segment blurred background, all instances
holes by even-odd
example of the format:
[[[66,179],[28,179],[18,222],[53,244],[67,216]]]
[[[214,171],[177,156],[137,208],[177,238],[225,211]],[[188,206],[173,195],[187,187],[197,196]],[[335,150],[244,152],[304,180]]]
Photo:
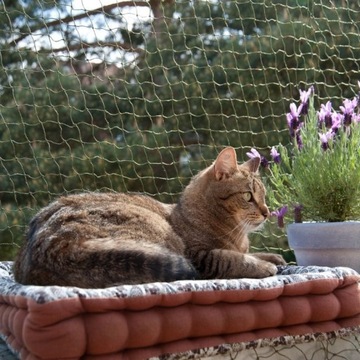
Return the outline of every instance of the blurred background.
[[[222,148],[229,145],[235,147],[240,161],[246,160],[246,154],[253,146],[267,158],[272,145],[289,143],[286,115],[290,103],[299,99],[299,91],[314,85],[317,102],[331,100],[336,108],[344,97],[357,95],[360,70],[360,1],[334,0],[276,0],[204,1],[161,0],[138,1],[2,0],[0,4],[0,260],[12,260],[22,241],[27,222],[36,211],[59,195],[83,191],[132,191],[145,193],[165,202],[175,202],[192,175],[211,163]],[[253,245],[258,248],[278,248],[281,253],[289,247],[285,236],[271,220],[261,233],[253,235]]]

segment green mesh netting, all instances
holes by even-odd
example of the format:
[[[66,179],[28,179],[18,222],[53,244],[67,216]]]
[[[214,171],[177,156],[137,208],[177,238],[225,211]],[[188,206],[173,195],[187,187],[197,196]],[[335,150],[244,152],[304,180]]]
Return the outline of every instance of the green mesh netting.
[[[70,1],[4,0],[0,5],[0,260],[12,259],[18,248],[27,222],[32,214],[60,194],[92,190],[141,191],[167,202],[174,202],[190,177],[213,160],[220,149],[228,145],[235,146],[240,161],[246,158],[245,153],[254,146],[265,155],[272,145],[289,141],[285,114],[291,101],[298,96],[298,90],[314,84],[318,100],[331,98],[335,103],[356,93],[360,62],[360,5],[358,1],[334,0],[320,0],[164,1]],[[255,234],[253,242],[257,247],[287,248],[286,237],[269,223],[262,235]]]

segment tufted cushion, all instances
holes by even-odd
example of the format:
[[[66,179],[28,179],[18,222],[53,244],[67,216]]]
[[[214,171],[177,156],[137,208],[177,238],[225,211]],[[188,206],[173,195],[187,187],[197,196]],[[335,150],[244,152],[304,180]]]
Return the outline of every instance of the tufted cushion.
[[[292,266],[279,268],[279,275],[263,279],[217,280],[207,281],[181,281],[170,283],[157,283],[133,286],[121,286],[104,289],[86,289],[51,286],[25,286],[15,283],[11,273],[12,263],[0,263],[0,334],[16,352],[20,352],[26,359],[53,359],[59,357],[59,350],[63,359],[76,359],[84,356],[125,358],[134,359],[216,345],[226,342],[253,341],[262,337],[272,337],[290,334],[296,335],[319,331],[324,332],[360,325],[360,275],[351,269],[343,268],[298,267]]]

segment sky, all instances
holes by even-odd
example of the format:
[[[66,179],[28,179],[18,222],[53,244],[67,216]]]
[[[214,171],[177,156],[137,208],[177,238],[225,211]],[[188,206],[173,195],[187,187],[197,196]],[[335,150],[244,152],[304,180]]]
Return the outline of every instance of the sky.
[[[93,9],[110,4],[115,2],[117,0],[90,0],[92,1],[86,0],[73,0],[72,3],[72,7],[75,9],[73,10],[82,9],[80,10],[85,9],[89,10]]]
[[[92,28],[80,25],[86,24],[86,19],[76,23],[76,30],[79,36],[82,40],[91,42],[97,39],[101,40],[111,33],[117,33],[118,23],[117,21],[106,21],[106,27],[103,23],[99,26],[95,23],[90,24]],[[129,30],[133,27],[134,22],[148,21],[151,15],[150,9],[146,7],[129,7],[125,8],[119,8]],[[73,0],[71,5],[74,14],[83,12],[85,10],[92,10],[112,3],[121,2],[121,0]],[[88,58],[89,61],[102,61],[106,59]],[[111,52],[111,57],[116,56],[115,52]],[[123,54],[119,54],[121,59],[124,59]],[[113,59],[111,62],[116,62],[119,60]],[[87,24],[89,24],[88,19]]]
[[[120,3],[123,1],[119,0],[90,0],[92,1],[84,0],[73,0],[71,4],[73,11],[77,13],[80,12],[84,11],[84,9],[89,10],[95,9],[109,4],[116,3],[116,2]],[[129,7],[126,11],[130,19],[132,17],[143,18],[149,18],[150,12],[146,7]]]
[[[69,27],[78,38],[85,42],[90,42],[103,41],[111,34],[117,37],[119,22],[106,19],[106,21],[97,21],[96,18],[85,18],[72,23]],[[53,32],[48,35],[44,35],[39,32],[33,33],[31,37],[23,40],[24,46],[30,46],[37,50],[44,48],[60,48],[65,47],[64,34],[60,32]],[[151,15],[150,9],[146,7],[128,7],[120,9],[123,18],[129,30],[135,22],[148,21]],[[117,2],[117,0],[73,0],[67,10],[68,13],[74,15],[85,12],[83,11],[99,8],[106,5]],[[124,60],[124,53],[119,54],[118,58],[109,59],[105,51],[100,59],[96,54],[89,56],[88,61],[100,62],[106,59],[116,63]],[[58,12],[53,15],[54,20],[62,15]],[[111,52],[111,57],[116,56],[115,52]],[[65,53],[64,56],[66,57],[69,55]]]

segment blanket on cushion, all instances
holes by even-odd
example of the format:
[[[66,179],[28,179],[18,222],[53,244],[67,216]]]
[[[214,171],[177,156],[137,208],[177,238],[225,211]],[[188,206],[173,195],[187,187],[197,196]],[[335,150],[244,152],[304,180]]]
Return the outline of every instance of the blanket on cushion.
[[[104,359],[141,359],[231,343],[249,342],[265,338],[272,338],[287,335],[300,335],[319,332],[328,333],[341,329],[360,326],[360,275],[348,268],[304,267],[293,266],[279,267],[278,275],[263,279],[241,279],[198,281],[179,281],[171,283],[156,283],[113,287],[104,289],[83,289],[72,287],[44,286],[25,286],[15,282],[12,275],[12,262],[2,262],[0,266],[0,335],[22,359],[77,359],[82,357]]]

